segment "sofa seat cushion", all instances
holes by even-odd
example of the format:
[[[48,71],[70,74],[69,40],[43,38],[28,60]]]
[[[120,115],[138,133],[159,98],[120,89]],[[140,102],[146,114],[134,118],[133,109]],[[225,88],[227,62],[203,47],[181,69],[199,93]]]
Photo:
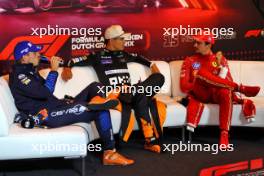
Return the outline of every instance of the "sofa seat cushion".
[[[162,95],[158,95],[157,98],[160,101],[166,104],[167,108],[167,113],[166,120],[164,124],[165,127],[180,126],[184,125],[185,123],[186,112],[186,108],[175,100],[176,99],[169,97],[171,96]]]
[[[87,151],[84,147],[89,143],[86,131],[82,128],[78,126],[67,126],[59,128],[49,129],[36,128],[32,129],[25,129],[21,127],[17,124],[11,124],[10,131],[8,136],[0,138],[0,159],[21,159],[34,158],[57,157],[67,157],[82,156],[86,156]]]
[[[255,102],[256,107],[256,111],[255,122],[249,123],[246,121],[242,111],[242,106],[237,104],[233,106],[233,111],[231,123],[231,126],[244,126],[259,127],[263,127],[264,125],[264,98],[260,97],[256,97],[251,99]],[[203,114],[201,118],[200,125],[219,125],[219,105],[213,104],[206,104],[205,107]]]

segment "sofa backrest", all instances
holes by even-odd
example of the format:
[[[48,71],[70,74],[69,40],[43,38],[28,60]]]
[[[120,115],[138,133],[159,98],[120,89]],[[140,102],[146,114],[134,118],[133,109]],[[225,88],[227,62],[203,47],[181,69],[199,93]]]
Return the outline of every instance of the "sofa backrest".
[[[136,63],[129,63],[128,66],[129,71],[131,76],[131,80],[132,84],[136,84],[139,80],[145,80],[151,73],[150,69],[140,64]],[[162,88],[161,94],[171,96],[171,79],[170,68],[168,63],[164,61],[153,61],[157,66],[162,74],[163,74],[165,78],[165,82]]]
[[[242,83],[246,85],[257,85],[261,87],[261,90],[258,96],[264,96],[264,80],[262,79],[262,75],[264,75],[264,62],[248,61],[228,61],[229,65],[233,79],[238,84]],[[180,79],[180,74],[181,68],[183,61],[171,61],[170,64],[172,83],[172,96],[175,97],[181,97],[186,96],[181,90],[179,85]]]
[[[241,60],[241,70],[240,77],[241,83],[243,83],[249,85],[257,85],[261,87],[261,89],[258,95],[259,96],[264,96],[264,62],[258,61],[259,62],[253,61],[248,61],[242,62]]]
[[[179,83],[180,83],[180,74],[181,68],[183,61],[173,61],[171,62],[170,63],[171,77],[172,81],[171,79],[172,87],[172,96],[175,97],[184,97],[187,95],[181,91]]]
[[[73,67],[72,69],[73,77],[72,79],[65,83],[61,78],[61,77],[58,78],[54,94],[59,98],[63,98],[65,94],[69,95],[74,96],[78,94],[83,89],[88,85],[94,81],[98,81],[98,80],[97,76],[93,67]],[[132,84],[136,83],[140,80],[145,80],[150,74],[150,70],[146,67],[142,65],[135,63],[129,63],[128,66],[129,71],[131,76],[131,80]],[[169,64],[163,61],[155,61],[155,62],[163,75],[165,76],[165,82],[163,87],[162,88],[163,92],[162,93],[166,95],[171,95],[171,84],[170,69]],[[48,75],[49,69],[45,69],[40,71],[40,73],[44,78]],[[61,73],[62,69],[57,70]]]
[[[8,135],[8,130],[10,126],[13,122],[15,115],[18,111],[16,107],[15,106],[13,97],[9,88],[8,84],[4,78],[2,77],[0,77],[0,136],[4,136]]]
[[[67,82],[64,82],[61,78],[60,76],[62,71],[62,67],[58,70],[59,74],[56,85],[54,93],[55,96],[60,99],[64,97],[64,95],[69,95],[74,97],[75,96],[80,92],[88,85],[94,81],[97,81],[98,79],[94,70],[92,67],[74,67],[72,68],[73,78]],[[40,71],[41,77],[42,75],[45,79],[46,78],[50,70],[48,69],[44,69]]]

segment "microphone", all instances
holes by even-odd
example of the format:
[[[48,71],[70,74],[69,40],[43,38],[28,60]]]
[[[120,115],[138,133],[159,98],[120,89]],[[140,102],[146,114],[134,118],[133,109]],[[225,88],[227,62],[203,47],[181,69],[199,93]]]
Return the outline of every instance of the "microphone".
[[[50,63],[49,59],[45,56],[41,55],[40,62],[40,63],[45,64],[50,64]],[[59,64],[59,66],[63,66],[62,67],[64,66],[64,62],[62,59]]]

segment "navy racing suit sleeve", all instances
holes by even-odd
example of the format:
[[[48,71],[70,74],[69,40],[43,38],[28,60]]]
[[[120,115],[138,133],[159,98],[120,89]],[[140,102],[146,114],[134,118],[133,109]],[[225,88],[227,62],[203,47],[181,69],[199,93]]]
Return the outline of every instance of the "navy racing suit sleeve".
[[[45,85],[49,90],[52,94],[53,93],[55,89],[56,84],[58,76],[58,72],[56,71],[50,71],[45,81]]]
[[[146,66],[149,67],[151,66],[151,62],[149,60],[142,56],[137,54],[132,54],[126,53],[127,55],[127,62],[135,62]]]
[[[20,90],[19,92],[25,96],[36,99],[47,99],[51,96],[53,96],[49,89],[40,81],[33,78],[30,78],[26,76],[26,77],[17,81],[17,86],[16,86],[18,90]]]

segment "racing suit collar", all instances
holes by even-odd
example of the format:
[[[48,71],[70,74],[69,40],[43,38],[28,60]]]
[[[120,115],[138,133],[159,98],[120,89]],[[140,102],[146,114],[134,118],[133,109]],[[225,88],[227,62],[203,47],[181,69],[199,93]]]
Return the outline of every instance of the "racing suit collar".
[[[105,47],[104,51],[110,53],[120,53],[125,52],[121,50],[117,50],[113,51],[106,48]]]
[[[36,72],[36,67],[33,66],[33,64],[15,64],[13,68],[14,68],[15,72],[20,72],[18,73],[23,72],[21,73],[26,72]]]
[[[196,55],[199,56],[201,58],[205,59],[210,58],[213,54],[213,52],[211,52],[205,55],[200,54]]]

